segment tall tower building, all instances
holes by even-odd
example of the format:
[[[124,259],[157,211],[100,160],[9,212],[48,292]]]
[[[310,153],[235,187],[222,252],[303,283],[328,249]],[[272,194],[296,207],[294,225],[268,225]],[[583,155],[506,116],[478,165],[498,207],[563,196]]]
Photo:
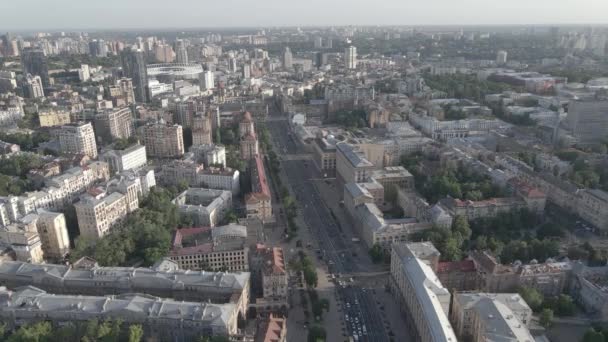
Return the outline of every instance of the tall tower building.
[[[44,87],[50,87],[50,80],[49,76],[47,59],[42,49],[33,48],[23,49],[21,59],[23,72],[25,75],[30,74],[36,76],[40,76],[42,83]]]
[[[323,38],[320,36],[316,36],[314,39],[314,48],[317,49],[322,48],[323,46]]]
[[[176,43],[176,57],[177,63],[188,63],[189,60],[187,50],[185,44],[183,40],[178,40]]]
[[[212,144],[212,127],[210,117],[204,114],[199,112],[193,119],[192,132],[193,140],[193,145],[199,145]]]
[[[349,46],[349,47],[345,49],[344,58],[345,63],[345,67],[348,69],[356,69],[357,65],[357,51],[356,47],[352,46]]]
[[[144,103],[148,102],[148,80],[145,57],[143,52],[140,50],[126,49],[121,52],[121,59],[124,76],[132,79],[133,83],[136,101]]]
[[[69,154],[84,154],[92,158],[97,158],[97,147],[95,139],[95,135],[93,127],[90,122],[80,122],[72,124],[61,126],[58,132],[58,138],[60,150],[62,153]]]
[[[254,124],[251,113],[245,112],[242,119],[239,124],[240,148],[241,158],[245,160],[249,160],[255,157],[259,152],[259,146],[257,137],[255,131]]]
[[[214,73],[211,71],[205,71],[203,74],[203,86],[205,90],[213,89],[215,85],[214,84]]]
[[[41,78],[40,76],[33,76],[29,74],[26,77],[27,92],[27,96],[32,99],[40,98],[45,97],[42,83]]]
[[[229,70],[234,73],[237,72],[238,66],[237,67],[237,62],[236,58],[230,58],[229,61]]]
[[[508,54],[507,51],[503,50],[499,50],[497,53],[496,62],[497,65],[505,65],[507,62],[507,58]]]
[[[251,65],[247,63],[243,65],[242,74],[243,78],[247,79],[250,78],[251,78]]]
[[[283,68],[288,70],[293,68],[293,56],[291,51],[290,51],[289,47],[285,47],[283,54]]]

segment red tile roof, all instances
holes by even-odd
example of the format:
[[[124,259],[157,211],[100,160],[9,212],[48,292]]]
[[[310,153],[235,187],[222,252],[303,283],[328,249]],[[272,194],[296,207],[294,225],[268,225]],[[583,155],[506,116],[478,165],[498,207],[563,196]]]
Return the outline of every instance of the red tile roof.
[[[471,260],[462,260],[464,261],[444,262],[439,262],[437,268],[437,273],[465,272],[475,272],[476,270],[475,263]]]

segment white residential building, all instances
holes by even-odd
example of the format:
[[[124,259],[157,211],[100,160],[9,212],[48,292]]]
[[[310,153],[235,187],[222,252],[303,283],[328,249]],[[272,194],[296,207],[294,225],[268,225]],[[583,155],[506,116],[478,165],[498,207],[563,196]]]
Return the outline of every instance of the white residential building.
[[[135,170],[147,164],[146,147],[142,145],[137,144],[122,150],[111,150],[106,152],[101,155],[100,159],[108,163],[112,173],[118,173],[130,170]]]
[[[83,122],[62,126],[58,131],[59,144],[61,152],[67,154],[83,154],[88,156],[93,159],[97,158],[97,147],[93,127],[90,122],[85,123]]]

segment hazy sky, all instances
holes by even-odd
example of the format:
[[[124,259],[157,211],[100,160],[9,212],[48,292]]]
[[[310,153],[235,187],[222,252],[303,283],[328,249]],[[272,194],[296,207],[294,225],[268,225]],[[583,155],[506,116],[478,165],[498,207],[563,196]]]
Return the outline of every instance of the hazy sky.
[[[161,28],[271,26],[324,25],[439,25],[512,24],[569,24],[608,23],[608,0],[0,0],[0,31],[13,30],[88,28],[118,29],[129,28]]]

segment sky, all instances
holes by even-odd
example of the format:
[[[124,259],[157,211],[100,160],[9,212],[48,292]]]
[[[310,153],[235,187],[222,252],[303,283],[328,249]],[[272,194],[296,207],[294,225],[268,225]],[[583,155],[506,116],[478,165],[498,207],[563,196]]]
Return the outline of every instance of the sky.
[[[90,29],[187,28],[296,26],[349,25],[430,25],[577,24],[608,24],[608,0],[0,0],[0,31]]]

